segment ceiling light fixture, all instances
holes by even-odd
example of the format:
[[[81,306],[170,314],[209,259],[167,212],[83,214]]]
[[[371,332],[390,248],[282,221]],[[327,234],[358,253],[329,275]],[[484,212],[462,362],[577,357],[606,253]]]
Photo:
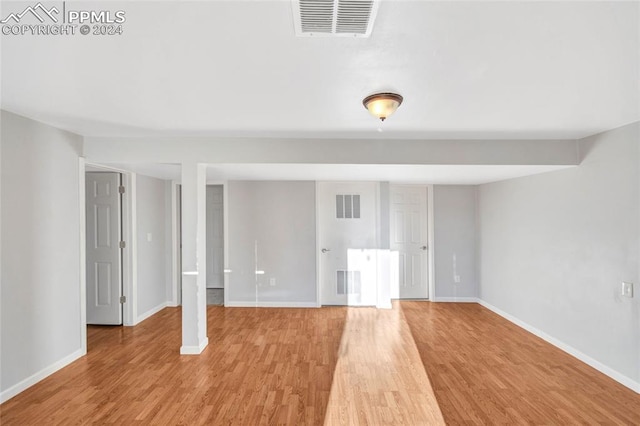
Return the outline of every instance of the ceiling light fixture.
[[[373,115],[383,121],[389,116],[394,113],[401,104],[404,98],[401,95],[393,93],[378,93],[366,97],[363,101],[364,107]]]

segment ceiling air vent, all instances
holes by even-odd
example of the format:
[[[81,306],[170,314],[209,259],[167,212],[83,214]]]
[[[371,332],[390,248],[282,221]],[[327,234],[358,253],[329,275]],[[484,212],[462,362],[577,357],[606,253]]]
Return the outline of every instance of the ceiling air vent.
[[[371,33],[380,0],[292,0],[294,20],[296,35],[306,37],[310,36],[333,37],[339,36],[368,37]]]

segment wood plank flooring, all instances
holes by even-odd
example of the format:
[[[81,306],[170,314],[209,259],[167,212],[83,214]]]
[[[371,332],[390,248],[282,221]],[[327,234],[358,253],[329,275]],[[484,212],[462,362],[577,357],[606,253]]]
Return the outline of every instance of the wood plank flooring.
[[[400,306],[411,331],[447,424],[543,424],[566,425],[575,424],[640,425],[640,396],[634,392],[571,356],[477,304],[457,304],[402,301]]]
[[[208,424],[294,424],[298,425],[385,424],[425,425],[452,424],[640,424],[640,396],[612,380],[476,304],[434,304],[426,302],[395,302],[393,311],[368,308],[277,309],[208,307],[209,345],[200,356],[180,356],[180,308],[167,308],[135,327],[88,327],[89,354],[0,406],[0,425],[138,424],[187,425]]]
[[[407,324],[404,320],[399,309],[389,310],[378,310],[374,308],[353,308],[348,309],[336,366],[333,376],[333,382],[324,425],[435,425],[444,424],[444,420]]]

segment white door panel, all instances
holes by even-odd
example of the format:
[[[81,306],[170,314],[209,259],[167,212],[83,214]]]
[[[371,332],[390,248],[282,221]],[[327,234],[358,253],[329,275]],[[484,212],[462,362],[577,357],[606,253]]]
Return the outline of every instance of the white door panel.
[[[119,245],[121,238],[120,175],[116,173],[106,172],[86,172],[86,242],[87,324],[118,325],[122,324],[122,306],[119,299],[122,294],[121,271],[121,250]]]
[[[377,184],[368,182],[344,183],[323,182],[318,184],[318,204],[320,264],[321,303],[325,305],[340,305],[365,306],[376,305],[377,297]]]
[[[398,264],[399,298],[428,298],[427,259],[427,188],[423,186],[401,185],[390,185],[391,195],[391,250],[397,252]]]

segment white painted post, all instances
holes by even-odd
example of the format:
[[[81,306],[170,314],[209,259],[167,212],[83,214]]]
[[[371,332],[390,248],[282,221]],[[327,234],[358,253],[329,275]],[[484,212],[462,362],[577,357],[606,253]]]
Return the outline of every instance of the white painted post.
[[[182,162],[182,269],[183,273],[182,282],[182,346],[180,350],[180,354],[200,354],[208,344],[207,331],[206,296],[206,166],[195,162]]]

